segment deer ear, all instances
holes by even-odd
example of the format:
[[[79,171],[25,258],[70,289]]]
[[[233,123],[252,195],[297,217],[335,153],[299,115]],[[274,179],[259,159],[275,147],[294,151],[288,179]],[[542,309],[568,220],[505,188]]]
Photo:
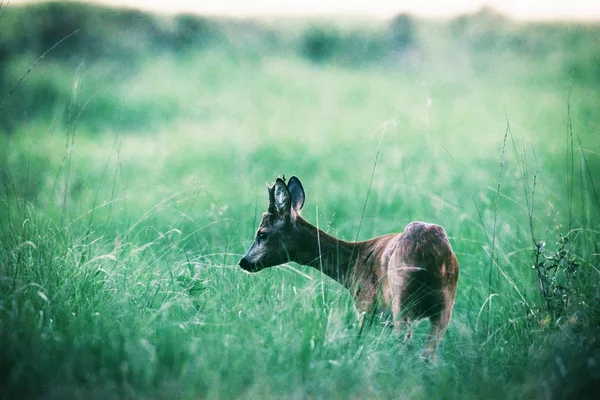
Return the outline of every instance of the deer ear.
[[[271,191],[272,195],[272,201],[278,212],[286,214],[290,212],[291,201],[291,197],[287,187],[285,183],[282,179],[278,178],[277,179]]]
[[[291,198],[291,205],[293,209],[297,212],[301,210],[304,204],[305,200],[305,193],[302,185],[298,178],[293,176],[288,180],[287,188],[290,194]]]

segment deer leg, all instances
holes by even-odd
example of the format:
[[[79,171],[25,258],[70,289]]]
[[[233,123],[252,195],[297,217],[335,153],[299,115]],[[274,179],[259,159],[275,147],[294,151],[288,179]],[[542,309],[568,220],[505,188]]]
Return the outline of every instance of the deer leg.
[[[402,308],[403,304],[401,292],[401,287],[400,284],[392,297],[392,306],[393,322],[395,334],[399,337],[403,332],[404,334],[403,342],[406,342],[412,338],[413,330],[412,322],[409,314]]]
[[[452,312],[452,304],[446,304],[439,314],[434,315],[430,317],[431,326],[427,346],[423,353],[425,359],[433,361],[436,356],[437,350],[449,323]]]
[[[445,333],[451,318],[455,296],[458,277],[458,267],[455,258],[453,261],[454,267],[450,276],[448,276],[442,292],[443,292],[443,304],[440,312],[430,316],[431,328],[427,345],[423,355],[428,359],[433,360],[435,356],[440,343]]]
[[[412,336],[412,326],[409,314],[403,308],[405,299],[403,298],[404,296],[406,280],[406,273],[408,266],[405,262],[398,260],[393,255],[389,265],[395,266],[388,269],[388,274],[390,299],[394,330],[395,334],[399,337],[404,333],[404,342],[408,341]]]
[[[411,319],[407,316],[404,320],[404,325],[406,328],[406,332],[404,338],[404,340],[405,342],[411,339],[413,334],[413,327]]]
[[[374,315],[373,312],[375,311],[374,306],[374,298],[369,291],[363,291],[359,296],[355,297],[359,332],[362,333],[364,329],[368,327],[372,323]]]

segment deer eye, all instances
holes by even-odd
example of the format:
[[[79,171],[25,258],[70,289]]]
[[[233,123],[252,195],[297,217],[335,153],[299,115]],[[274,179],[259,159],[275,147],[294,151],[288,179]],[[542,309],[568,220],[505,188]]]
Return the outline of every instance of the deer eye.
[[[269,235],[265,232],[259,232],[257,235],[257,239],[260,241],[266,240],[268,236]]]

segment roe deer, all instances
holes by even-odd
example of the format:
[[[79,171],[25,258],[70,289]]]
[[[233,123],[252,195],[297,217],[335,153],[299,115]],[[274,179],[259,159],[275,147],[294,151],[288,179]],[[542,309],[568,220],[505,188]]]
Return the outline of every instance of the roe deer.
[[[402,233],[387,235],[361,242],[349,242],[337,239],[327,234],[299,216],[305,200],[305,193],[301,183],[296,177],[291,177],[287,185],[284,180],[278,178],[272,187],[268,187],[269,197],[268,211],[264,213],[253,244],[239,263],[245,271],[254,272],[291,261],[317,268],[346,287],[353,296],[358,310],[364,315],[382,307],[386,309],[391,308],[396,332],[405,322],[408,326],[407,339],[411,336],[410,319],[429,318],[431,329],[425,354],[428,358],[433,358],[451,317],[459,273],[458,262],[442,226],[421,222],[410,222]]]

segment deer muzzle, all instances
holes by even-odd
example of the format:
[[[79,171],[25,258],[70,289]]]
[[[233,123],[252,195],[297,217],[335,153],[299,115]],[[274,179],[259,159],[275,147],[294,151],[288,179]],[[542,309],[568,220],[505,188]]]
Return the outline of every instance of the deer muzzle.
[[[258,270],[258,268],[256,264],[250,262],[245,258],[247,257],[244,257],[240,260],[239,265],[243,270],[250,272],[257,272]]]

